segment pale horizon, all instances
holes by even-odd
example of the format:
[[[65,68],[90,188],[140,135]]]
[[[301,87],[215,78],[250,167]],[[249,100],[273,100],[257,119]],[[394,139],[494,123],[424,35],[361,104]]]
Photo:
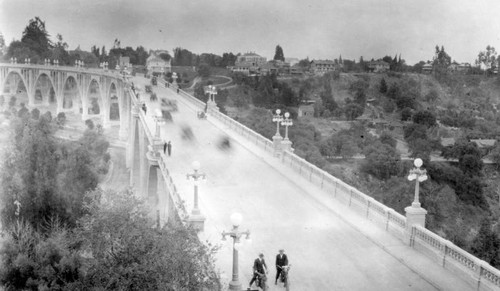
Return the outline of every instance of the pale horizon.
[[[104,1],[88,0],[68,1],[60,0],[38,1],[18,0],[12,1],[0,0],[0,31],[4,36],[7,46],[14,39],[19,41],[29,20],[37,16],[44,20],[52,40],[60,33],[73,51],[78,45],[83,50],[90,51],[91,45],[111,49],[115,38],[120,39],[122,47],[130,46],[134,48],[141,45],[148,49],[164,49],[172,53],[173,48],[182,47],[197,54],[210,53],[221,55],[225,52],[239,53],[254,52],[271,59],[278,44],[283,48],[285,57],[320,59],[334,59],[340,57],[358,61],[361,55],[366,60],[381,58],[386,55],[393,57],[400,54],[409,65],[432,59],[436,45],[443,46],[454,61],[473,63],[480,51],[491,45],[500,50],[500,22],[497,15],[500,11],[500,2],[491,0],[467,1],[445,1],[422,0],[417,1],[379,0],[330,1],[326,0],[303,1],[291,0],[265,1],[222,0],[210,1],[156,0],[144,1],[120,0]]]

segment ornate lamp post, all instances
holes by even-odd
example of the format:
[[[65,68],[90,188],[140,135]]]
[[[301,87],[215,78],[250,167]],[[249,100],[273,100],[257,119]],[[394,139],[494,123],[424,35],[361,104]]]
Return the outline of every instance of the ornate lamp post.
[[[415,195],[414,200],[412,204],[412,208],[413,207],[419,208],[421,205],[419,201],[419,183],[424,181],[427,180],[426,170],[419,168],[422,166],[423,162],[420,158],[418,158],[414,160],[414,162],[415,168],[411,169],[408,178],[409,182],[415,180]]]
[[[249,230],[241,232],[238,228],[242,221],[242,215],[239,213],[233,213],[230,218],[233,228],[230,232],[222,231],[222,240],[224,241],[226,240],[226,236],[230,236],[233,240],[233,258],[232,275],[232,279],[229,284],[229,290],[241,290],[242,285],[239,281],[238,258],[238,249],[241,244],[239,239],[244,235],[246,235],[246,239],[250,241],[250,232]]]
[[[419,183],[427,180],[426,170],[419,168],[423,165],[423,161],[419,158],[414,160],[415,168],[411,169],[407,179],[411,181],[415,180],[415,193],[414,200],[411,206],[406,207],[405,209],[407,221],[407,228],[409,235],[411,232],[411,228],[415,225],[419,225],[425,228],[425,220],[427,212],[425,209],[421,208],[421,205],[419,201]]]
[[[292,119],[288,117],[290,117],[290,113],[288,112],[287,111],[284,115],[284,118],[281,123],[282,126],[285,126],[285,137],[282,142],[283,148],[283,150],[287,150],[290,151],[293,149],[291,148],[292,142],[289,140],[288,135],[288,127],[293,125]]]
[[[202,215],[198,205],[198,186],[201,181],[206,181],[206,174],[198,172],[200,168],[200,164],[197,160],[192,163],[193,170],[194,168],[194,173],[191,174],[187,173],[187,179],[194,181],[194,206],[192,210],[191,214],[189,218],[189,221],[194,228],[198,230],[203,230],[205,217]]]
[[[217,110],[218,112],[218,108],[215,102],[215,96],[217,93],[217,89],[216,87],[212,85],[208,85],[205,89],[205,94],[208,94],[209,96],[207,103],[207,108],[209,108],[211,110]]]
[[[160,125],[164,124],[165,122],[163,118],[162,113],[160,109],[156,109],[153,117],[155,121],[156,126],[155,137],[156,139],[160,140]]]
[[[283,117],[281,114],[281,110],[277,108],[275,116],[274,114],[272,120],[272,121],[277,123],[277,130],[275,135],[271,138],[273,139],[274,153],[277,156],[279,156],[282,150],[282,143],[283,139],[280,134],[279,131],[279,126],[282,121],[283,121]]]

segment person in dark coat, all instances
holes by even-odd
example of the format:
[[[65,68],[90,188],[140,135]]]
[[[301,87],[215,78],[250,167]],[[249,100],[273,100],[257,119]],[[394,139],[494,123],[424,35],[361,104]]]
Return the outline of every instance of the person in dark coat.
[[[171,142],[170,140],[167,144],[168,157],[169,156],[171,156],[171,149],[172,147]]]
[[[145,103],[143,103],[142,108],[145,114],[147,113],[147,108]]]
[[[277,281],[282,271],[282,267],[288,265],[288,259],[286,254],[284,254],[284,250],[280,248],[279,253],[276,257],[276,266],[277,272],[276,274],[275,285],[277,285]]]
[[[166,141],[163,146],[164,155],[165,153],[166,155],[166,152],[168,144]]]
[[[251,288],[251,285],[255,282],[258,277],[266,273],[267,273],[267,266],[265,262],[263,253],[260,253],[258,258],[256,259],[255,259],[253,267],[253,276],[249,284],[249,288]]]

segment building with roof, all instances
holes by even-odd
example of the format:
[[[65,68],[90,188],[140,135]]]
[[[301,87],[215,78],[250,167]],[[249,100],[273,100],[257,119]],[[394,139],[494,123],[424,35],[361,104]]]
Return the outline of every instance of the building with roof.
[[[314,104],[302,104],[304,105],[300,105],[298,109],[298,117],[313,117],[314,115]]]
[[[171,58],[167,61],[159,57],[159,53],[155,52],[151,52],[150,56],[147,58],[146,63],[147,70],[148,74],[153,75],[162,75],[168,73],[172,71],[171,66]]]
[[[330,60],[312,60],[310,63],[310,71],[315,74],[320,75],[324,74],[331,71],[335,71],[337,69],[338,65],[336,65],[334,61]]]
[[[375,61],[370,61],[367,66],[368,66],[369,71],[377,73],[378,72],[384,72],[389,70],[390,68],[390,64],[382,60],[379,60]]]
[[[267,62],[267,58],[261,56],[253,52],[252,52],[241,55],[239,57],[238,55],[234,65],[239,64],[246,64],[254,66],[259,66],[266,63]]]
[[[424,64],[422,68],[422,72],[425,73],[432,73],[433,69],[433,68],[432,64],[428,62],[429,63]]]

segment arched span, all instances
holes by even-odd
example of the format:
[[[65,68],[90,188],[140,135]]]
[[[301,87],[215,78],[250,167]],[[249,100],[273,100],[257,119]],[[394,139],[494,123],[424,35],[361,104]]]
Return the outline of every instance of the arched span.
[[[0,94],[3,94],[4,89],[5,91],[5,85],[7,84],[7,80],[8,82],[10,76],[12,76],[12,74],[17,74],[20,78],[20,79],[23,83],[26,88],[26,81],[20,71],[21,70],[17,70],[13,69],[15,70],[10,70],[3,81],[2,88],[2,92]],[[16,89],[17,91],[17,88]]]
[[[65,83],[63,85],[63,93],[62,91],[63,96],[62,100],[63,104],[62,103],[62,108],[67,109],[75,109],[75,107],[79,107],[81,98],[78,86],[78,82],[75,76],[71,75],[70,75],[65,79]]]
[[[40,88],[40,92],[42,99],[42,104],[44,100],[43,99],[44,97],[49,99],[49,100],[46,101],[47,104],[50,103],[50,99],[51,92],[55,92],[55,83],[53,79],[50,75],[50,73],[48,74],[45,72],[40,72],[36,78],[35,81],[34,86],[35,86],[34,90],[35,94],[35,101],[36,99],[37,94],[38,90],[37,87],[39,86],[39,82],[43,76],[47,77],[44,79],[48,80],[50,87],[48,87],[48,89],[47,96],[43,96],[43,95]]]
[[[103,98],[101,90],[101,85],[97,78],[91,78],[87,90],[87,94],[88,98],[87,99],[89,104],[88,109],[88,114],[91,115],[95,115],[100,114],[104,107],[103,106]]]

